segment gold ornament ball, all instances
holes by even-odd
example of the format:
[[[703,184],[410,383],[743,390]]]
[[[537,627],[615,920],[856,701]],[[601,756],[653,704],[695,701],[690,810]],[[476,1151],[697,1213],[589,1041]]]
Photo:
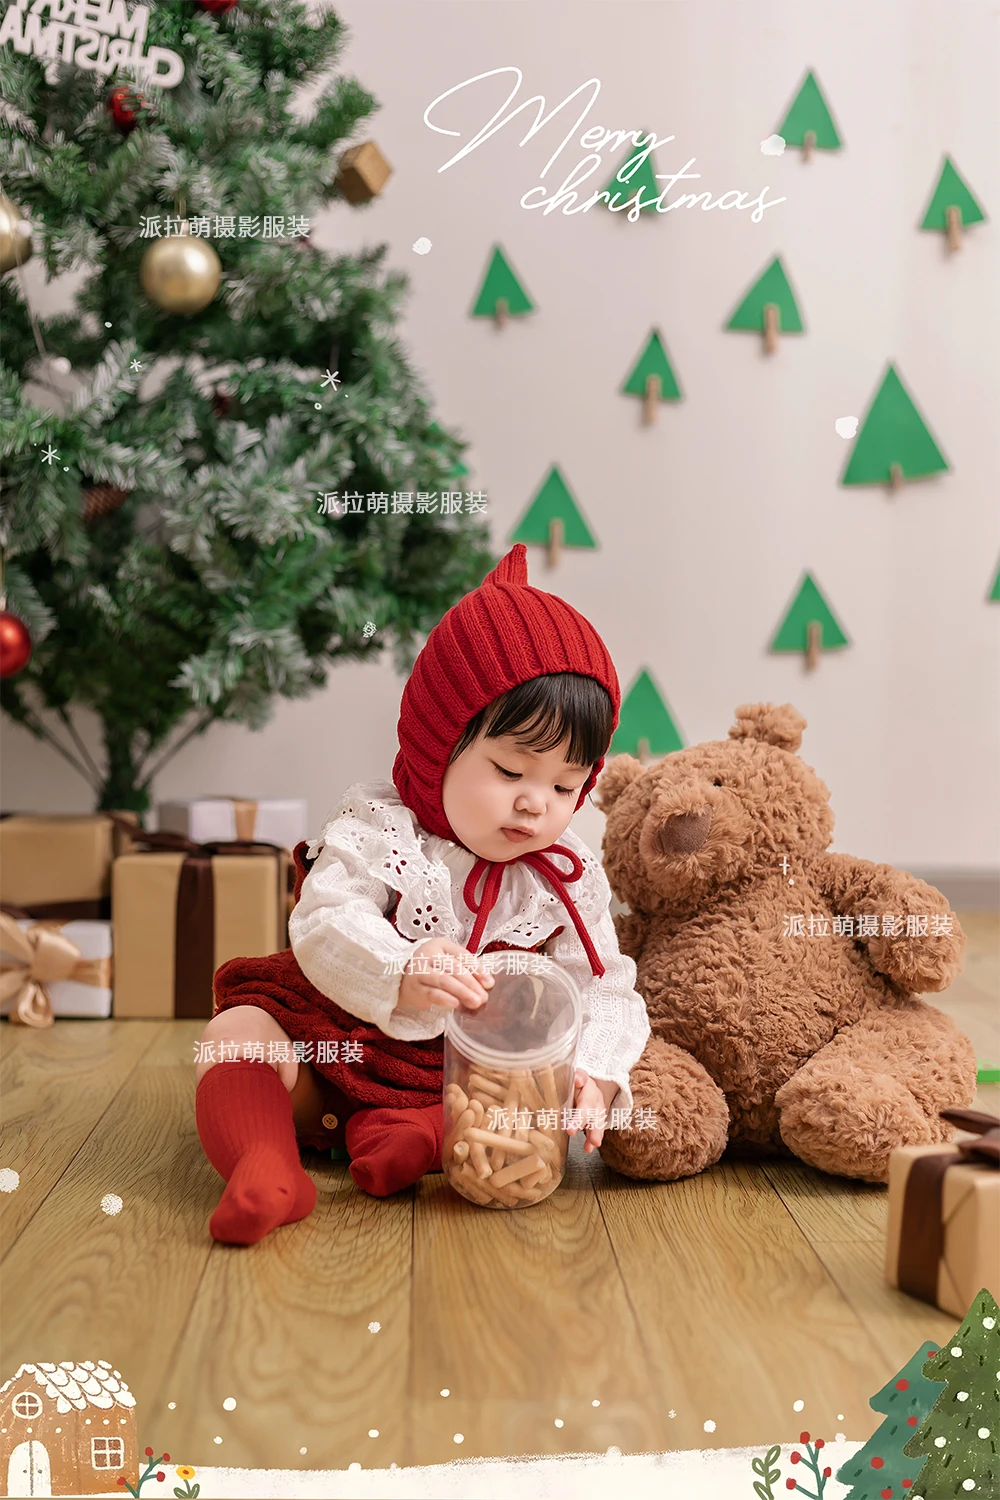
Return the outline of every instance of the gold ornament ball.
[[[159,307],[171,313],[189,315],[204,309],[215,296],[221,282],[221,263],[212,246],[199,237],[179,234],[158,240],[146,250],[140,263],[140,281],[144,292]]]
[[[32,244],[29,224],[18,206],[4,194],[0,193],[0,275],[26,262],[32,254]]]

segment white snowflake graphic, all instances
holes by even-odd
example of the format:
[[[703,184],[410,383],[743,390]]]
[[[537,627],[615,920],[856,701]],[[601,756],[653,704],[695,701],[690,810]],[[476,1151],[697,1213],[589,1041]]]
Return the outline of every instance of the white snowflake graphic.
[[[420,255],[425,255],[432,249],[432,242],[427,237],[420,237],[414,243],[412,247],[413,251]]]
[[[50,446],[43,451],[42,458],[42,462],[50,465],[60,457],[59,452]]]
[[[339,380],[339,372],[332,372],[326,369],[324,378],[321,382],[321,389],[329,384],[332,390],[336,391]]]
[[[114,1216],[121,1212],[123,1205],[123,1200],[118,1194],[108,1193],[103,1196],[101,1202],[101,1209],[110,1216]]]
[[[783,154],[786,146],[786,140],[779,134],[775,133],[761,141],[760,145],[760,149],[763,154],[770,156],[777,156]]]
[[[9,1168],[4,1168],[0,1170],[0,1192],[9,1193],[14,1191],[18,1188],[20,1179],[19,1174],[16,1170]]]
[[[368,1323],[368,1331],[374,1334],[381,1330],[381,1325],[378,1321],[373,1321]]]

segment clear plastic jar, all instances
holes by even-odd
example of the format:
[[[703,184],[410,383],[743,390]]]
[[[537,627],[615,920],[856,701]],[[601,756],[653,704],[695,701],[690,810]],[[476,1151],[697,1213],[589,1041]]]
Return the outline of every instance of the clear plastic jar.
[[[574,981],[550,960],[534,953],[497,952],[479,960],[495,977],[486,1003],[474,1012],[460,1007],[448,1013],[444,1036],[444,1129],[441,1164],[450,1183],[460,1194],[478,1205],[504,1209],[530,1206],[549,1196],[563,1179],[569,1138],[562,1124],[563,1109],[572,1108],[575,1059],[582,1022],[582,1001]]]

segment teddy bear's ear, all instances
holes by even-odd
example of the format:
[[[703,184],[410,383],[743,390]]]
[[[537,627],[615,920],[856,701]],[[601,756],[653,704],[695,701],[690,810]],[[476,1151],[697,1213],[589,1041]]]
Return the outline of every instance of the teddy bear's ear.
[[[776,705],[769,703],[740,705],[736,710],[736,723],[727,731],[731,739],[749,739],[771,744],[792,752],[799,750],[803,731],[807,722],[791,704]]]
[[[640,762],[629,754],[620,754],[610,761],[602,773],[595,789],[597,807],[607,814],[624,790],[636,779],[644,774],[644,768]]]

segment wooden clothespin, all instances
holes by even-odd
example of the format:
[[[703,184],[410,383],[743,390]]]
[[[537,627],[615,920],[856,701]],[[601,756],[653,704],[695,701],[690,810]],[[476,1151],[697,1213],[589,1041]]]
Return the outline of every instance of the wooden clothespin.
[[[810,162],[816,145],[816,132],[809,130],[804,133],[803,140],[803,161],[807,163]]]
[[[962,249],[962,221],[961,208],[950,204],[946,209],[947,242],[950,250],[955,251]]]
[[[506,299],[502,298],[498,298],[496,304],[494,316],[497,329],[501,331],[504,327],[508,317],[508,304]]]
[[[900,463],[896,462],[890,464],[890,487],[893,492],[899,491],[902,488],[904,481],[903,471]]]
[[[551,569],[558,565],[564,538],[564,524],[562,518],[554,517],[549,524],[547,551],[547,566]]]
[[[776,352],[778,345],[778,337],[780,326],[780,310],[777,304],[769,303],[764,305],[764,343],[765,353],[770,354]]]
[[[661,379],[659,375],[650,374],[646,381],[643,409],[643,425],[652,425],[655,420],[657,406],[661,398]]]
[[[652,759],[650,751],[649,739],[644,738],[640,738],[638,742],[638,759],[643,766],[648,765]]]
[[[805,661],[807,670],[812,670],[818,666],[822,644],[822,623],[818,621],[809,621],[807,628],[807,644]]]

